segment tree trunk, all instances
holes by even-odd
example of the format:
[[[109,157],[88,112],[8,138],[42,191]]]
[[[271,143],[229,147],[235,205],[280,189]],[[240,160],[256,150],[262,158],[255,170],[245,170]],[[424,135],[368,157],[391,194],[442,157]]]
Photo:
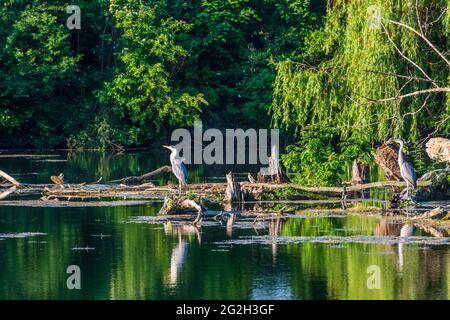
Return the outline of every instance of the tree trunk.
[[[369,182],[370,178],[369,173],[369,166],[366,164],[356,160],[353,162],[352,171],[352,184],[360,184]]]
[[[274,182],[279,184],[280,183],[289,182],[289,180],[286,175],[285,175],[279,162],[279,153],[278,146],[272,146],[271,155],[269,159],[268,168],[261,168],[257,176],[257,182],[260,183]]]

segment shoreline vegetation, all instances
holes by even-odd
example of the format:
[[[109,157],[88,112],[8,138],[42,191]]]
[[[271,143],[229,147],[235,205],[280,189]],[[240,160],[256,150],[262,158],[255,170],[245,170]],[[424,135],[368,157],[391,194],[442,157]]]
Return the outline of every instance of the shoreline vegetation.
[[[0,48],[0,85],[2,96],[0,103],[0,148],[12,149],[27,148],[39,149],[60,148],[72,151],[95,150],[131,150],[159,142],[166,142],[175,129],[192,127],[195,121],[203,121],[205,129],[280,129],[284,154],[280,160],[288,171],[297,173],[293,182],[302,185],[338,186],[346,163],[368,162],[376,148],[389,138],[404,138],[406,151],[420,175],[443,166],[424,155],[423,146],[431,137],[448,137],[450,132],[449,99],[449,58],[446,52],[450,23],[448,0],[402,1],[246,0],[228,1],[216,0],[191,2],[162,0],[148,4],[142,1],[118,0],[78,1],[81,17],[80,29],[68,29],[66,11],[48,10],[48,5],[37,0],[11,0],[0,9],[3,20],[0,35],[5,45]],[[55,0],[52,5],[63,8],[66,2]]]
[[[361,214],[374,214],[388,216],[399,216],[406,215],[408,221],[432,226],[450,227],[449,205],[444,201],[416,203],[398,196],[398,191],[405,187],[406,183],[402,181],[382,181],[362,183],[346,183],[338,187],[314,186],[305,186],[287,181],[280,183],[281,179],[273,176],[258,176],[258,182],[249,174],[249,181],[237,181],[232,173],[227,174],[227,183],[197,183],[189,184],[180,191],[177,186],[170,184],[157,187],[149,180],[158,174],[171,172],[170,166],[164,166],[138,177],[126,177],[112,181],[102,182],[101,178],[94,182],[73,184],[67,183],[62,185],[48,184],[22,184],[5,172],[0,171],[0,175],[5,181],[0,184],[0,206],[46,206],[53,207],[76,206],[121,206],[141,204],[147,201],[160,201],[164,202],[157,219],[188,221],[195,225],[200,224],[203,218],[211,217],[218,218],[233,216],[260,219],[268,219],[306,214],[313,212],[321,213],[353,214],[357,212]],[[426,195],[421,201],[428,201],[433,198],[448,199],[448,189],[444,188],[443,194],[437,195],[428,190],[442,190],[441,184],[447,183],[449,173],[446,169],[430,172],[418,180],[418,190],[415,197]],[[393,192],[390,201],[380,201],[378,205],[369,205],[375,200],[368,197],[372,188],[384,189]],[[445,179],[435,179],[436,176],[444,175]],[[6,199],[12,195],[18,196],[11,200]],[[21,197],[27,196],[26,201]]]
[[[388,143],[390,138],[403,138],[406,156],[422,180],[412,200],[421,202],[436,198],[448,199],[448,178],[450,119],[450,60],[446,51],[450,26],[449,0],[409,1],[236,0],[232,1],[215,0],[192,2],[161,0],[150,4],[133,0],[80,0],[78,4],[82,17],[79,29],[67,28],[65,13],[50,9],[38,0],[23,1],[12,0],[0,8],[1,21],[0,36],[5,45],[0,48],[0,147],[18,151],[14,155],[0,154],[0,158],[21,157],[20,148],[66,148],[72,152],[91,150],[109,150],[119,153],[164,141],[177,129],[190,127],[201,119],[206,129],[279,128],[283,153],[275,166],[296,174],[287,177],[274,168],[272,176],[249,177],[249,182],[237,182],[231,173],[226,178],[227,184],[190,184],[183,193],[177,194],[175,186],[156,186],[145,180],[157,174],[170,172],[170,167],[163,167],[139,177],[126,177],[118,181],[100,181],[56,187],[44,184],[22,184],[6,172],[0,174],[9,184],[2,184],[1,199],[27,194],[39,195],[49,203],[58,199],[125,197],[151,197],[170,200],[174,208],[192,207],[197,211],[203,196],[221,205],[270,201],[284,201],[339,201],[344,209],[353,199],[366,198],[368,190],[382,188],[393,192],[385,210],[401,210],[415,207],[399,190],[404,186],[397,162],[397,148]],[[370,177],[369,164],[375,161],[385,176]],[[342,178],[350,163],[353,178],[347,183]],[[62,0],[55,0],[54,6],[65,4]]]

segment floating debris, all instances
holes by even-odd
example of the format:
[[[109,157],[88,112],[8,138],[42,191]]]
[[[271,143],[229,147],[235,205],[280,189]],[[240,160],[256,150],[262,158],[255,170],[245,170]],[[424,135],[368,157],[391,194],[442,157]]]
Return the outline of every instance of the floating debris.
[[[244,245],[261,244],[273,244],[274,240],[278,244],[307,243],[329,243],[333,244],[352,243],[383,244],[397,244],[401,243],[408,244],[419,244],[442,245],[450,245],[450,238],[420,237],[416,236],[408,237],[382,236],[349,236],[345,237],[339,236],[290,236],[292,237],[280,236],[274,238],[270,236],[249,236],[247,237],[242,237],[238,239],[227,240],[220,242],[213,242],[216,244],[240,244]]]
[[[42,236],[47,235],[46,233],[34,232],[21,232],[17,233],[0,233],[0,239],[13,238],[25,238],[29,237]]]
[[[138,201],[134,200],[122,201],[63,201],[49,200],[45,201],[39,200],[12,200],[10,201],[1,201],[0,206],[11,207],[51,207],[55,208],[66,207],[108,207],[129,206],[133,206],[142,205],[150,203],[154,203],[154,201],[148,200],[144,200]]]
[[[95,250],[95,247],[91,247],[88,246],[84,247],[75,247],[71,249],[74,251],[86,251]]]
[[[0,154],[0,158],[25,158],[29,159],[38,158],[57,157],[61,156],[60,155],[54,154]]]
[[[68,162],[68,160],[66,159],[44,159],[42,160],[32,160],[32,162],[46,162],[53,163],[64,162]]]
[[[102,239],[107,237],[111,237],[112,236],[108,234],[104,234],[100,233],[102,234],[92,234],[89,236],[94,237],[98,237]]]

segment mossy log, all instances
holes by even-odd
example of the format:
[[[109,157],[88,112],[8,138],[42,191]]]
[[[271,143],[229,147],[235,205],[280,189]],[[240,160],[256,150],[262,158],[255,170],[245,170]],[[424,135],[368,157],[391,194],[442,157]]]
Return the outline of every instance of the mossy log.
[[[178,194],[178,188],[169,186],[154,186],[151,184],[145,184],[134,186],[107,184],[88,184],[84,185],[73,185],[69,188],[50,188],[46,185],[32,190],[40,190],[44,196],[80,198],[124,197],[138,197],[136,196],[163,198],[167,196]],[[241,191],[253,193],[262,193],[277,190],[289,189],[321,194],[331,194],[340,195],[343,191],[343,187],[316,187],[304,186],[291,183],[278,184],[266,183],[256,183],[242,182],[239,183]],[[182,194],[191,193],[199,197],[223,198],[227,187],[226,183],[199,183],[197,184],[190,184],[185,187]],[[394,181],[383,181],[356,185],[346,187],[348,192],[359,191],[367,189],[393,186],[400,187],[406,187],[406,183]],[[418,187],[427,187],[431,185],[432,181],[418,181]],[[24,190],[28,187],[23,186]]]
[[[182,198],[183,199],[174,198],[176,197],[171,198],[167,197],[162,207],[159,212],[159,215],[179,215],[196,213],[196,217],[194,221],[194,226],[202,221],[203,214],[207,209],[207,208],[199,204],[194,200]]]

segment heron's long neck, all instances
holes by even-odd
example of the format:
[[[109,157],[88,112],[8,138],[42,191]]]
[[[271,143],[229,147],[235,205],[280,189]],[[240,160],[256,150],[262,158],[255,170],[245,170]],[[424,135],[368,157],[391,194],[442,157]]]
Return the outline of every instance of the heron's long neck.
[[[173,151],[172,151],[170,156],[170,160],[173,161],[176,159],[177,155],[177,151],[175,150]]]
[[[401,164],[402,164],[404,160],[403,149],[403,143],[400,143],[398,160],[399,166],[401,166]]]

